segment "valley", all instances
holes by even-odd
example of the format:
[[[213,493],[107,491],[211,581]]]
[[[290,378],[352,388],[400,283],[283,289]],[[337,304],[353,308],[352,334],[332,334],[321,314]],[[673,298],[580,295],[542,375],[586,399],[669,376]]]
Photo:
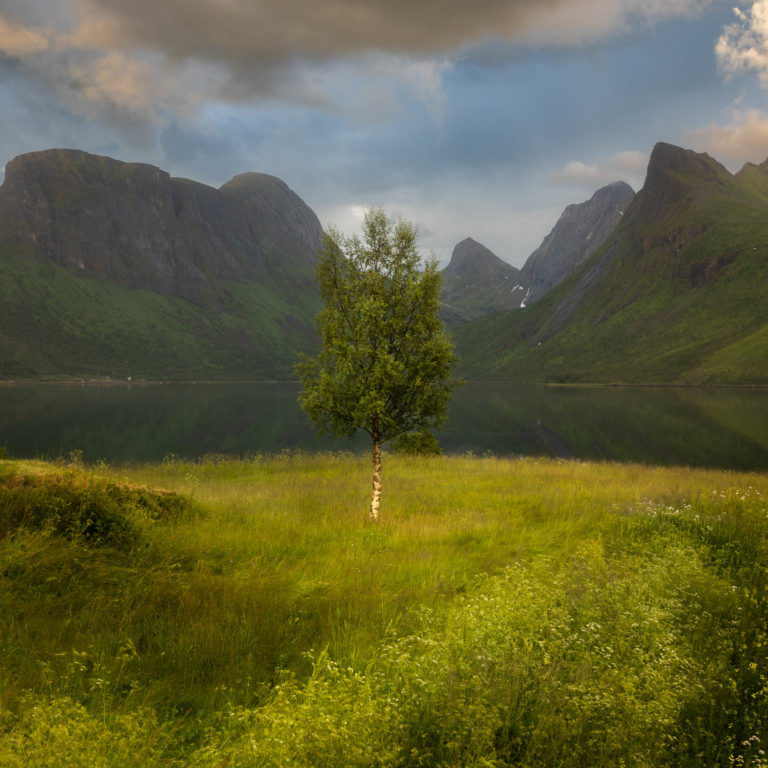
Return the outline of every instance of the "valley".
[[[167,174],[151,166],[127,163],[72,150],[49,150],[15,158],[8,166],[0,200],[0,380],[111,379],[156,380],[290,380],[298,354],[314,350],[317,340],[313,319],[321,304],[313,281],[314,262],[323,232],[315,214],[279,178],[256,173],[241,174],[218,189]],[[768,385],[768,312],[764,286],[768,280],[768,165],[748,164],[734,175],[709,156],[660,142],[651,155],[646,182],[638,194],[621,181],[600,189],[586,202],[568,206],[548,236],[519,270],[469,236],[457,245],[443,273],[441,315],[449,327],[462,360],[461,374],[468,379],[522,382],[717,385]]]

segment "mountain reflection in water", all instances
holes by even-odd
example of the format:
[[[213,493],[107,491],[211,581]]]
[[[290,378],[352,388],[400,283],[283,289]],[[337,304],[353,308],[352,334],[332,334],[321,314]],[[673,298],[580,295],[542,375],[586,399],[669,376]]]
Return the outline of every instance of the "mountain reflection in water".
[[[444,452],[558,457],[756,470],[768,470],[768,389],[715,389],[523,386],[494,383],[470,383],[456,391],[450,406],[448,420],[438,436]],[[367,436],[362,434],[350,441],[317,437],[297,402],[298,384],[213,384],[116,384],[112,385],[10,384],[0,385],[0,443],[13,456],[23,458],[68,456],[71,451],[81,450],[86,461],[158,461],[169,455],[197,458],[207,454],[245,455],[293,450],[368,450]]]

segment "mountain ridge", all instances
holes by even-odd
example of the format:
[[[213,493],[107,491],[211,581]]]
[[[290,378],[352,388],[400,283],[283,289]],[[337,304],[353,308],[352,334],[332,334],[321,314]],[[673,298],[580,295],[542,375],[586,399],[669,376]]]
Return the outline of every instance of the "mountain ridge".
[[[567,206],[553,228],[540,245],[527,259],[521,270],[520,279],[527,292],[520,306],[530,306],[553,288],[569,275],[602,244],[620,222],[624,212],[635,196],[634,190],[623,181],[618,181],[598,189],[589,200]]]
[[[8,163],[0,195],[0,268],[6,277],[0,286],[0,377],[54,377],[62,375],[213,378],[272,377],[275,371],[289,372],[299,351],[310,351],[315,341],[314,316],[320,304],[313,280],[313,262],[323,232],[315,214],[283,181],[265,174],[242,174],[218,189],[191,180],[175,178],[153,165],[125,162],[76,150],[53,149],[19,156]]]
[[[441,315],[448,326],[500,310],[515,306],[514,293],[522,289],[518,283],[520,270],[497,256],[485,246],[468,236],[454,247],[449,264],[442,270]]]
[[[537,303],[520,313],[502,313],[485,321],[479,319],[455,331],[459,349],[465,361],[465,375],[474,370],[520,381],[582,381],[620,383],[768,383],[768,315],[763,287],[768,277],[768,173],[756,180],[754,172],[735,176],[709,156],[660,142],[651,154],[646,182],[607,241],[570,276]]]
[[[155,166],[120,161],[75,150],[47,150],[11,160],[0,195],[0,378],[269,379],[288,377],[300,352],[313,350],[317,342],[314,319],[321,303],[313,283],[313,261],[322,231],[315,215],[283,181],[267,174],[241,173],[218,189],[186,179],[176,179]],[[538,300],[521,309],[502,309],[522,283],[522,274],[475,240],[466,237],[448,268],[442,311],[451,325],[466,377],[551,382],[714,384],[768,384],[768,185],[768,161],[746,164],[734,175],[711,156],[660,142],[651,153],[646,181],[601,245]]]
[[[219,282],[261,282],[268,279],[272,260],[278,252],[291,255],[289,262],[307,276],[323,230],[313,212],[280,179],[257,174],[259,185],[230,181],[219,190],[192,180],[175,178],[153,165],[128,163],[75,150],[46,150],[16,157],[7,164],[4,184],[0,188],[0,233],[17,246],[26,245],[74,273],[109,281],[128,289],[142,288],[180,297],[200,306],[218,305]],[[300,221],[300,232],[292,235],[283,218],[276,216],[270,198],[278,194],[294,219]]]

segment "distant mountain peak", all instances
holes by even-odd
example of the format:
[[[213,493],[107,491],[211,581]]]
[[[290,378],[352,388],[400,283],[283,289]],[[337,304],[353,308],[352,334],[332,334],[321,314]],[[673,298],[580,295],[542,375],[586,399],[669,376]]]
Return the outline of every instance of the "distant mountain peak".
[[[609,197],[614,198],[621,195],[628,196],[630,201],[635,193],[632,187],[627,183],[621,180],[610,183],[597,190],[593,195],[591,199],[600,199],[604,197]]]
[[[700,153],[674,145],[659,141],[654,147],[650,156],[646,181],[646,187],[656,182],[662,177],[670,173],[683,174],[704,178],[715,179],[723,172],[728,173],[726,169],[716,160],[706,153]]]
[[[693,193],[720,187],[732,177],[726,168],[709,155],[663,142],[658,142],[651,153],[644,187],[637,197],[637,216],[640,221],[647,221],[660,215],[665,211],[670,211],[673,206],[683,201]]]
[[[520,307],[528,306],[543,296],[569,275],[599,247],[617,226],[635,196],[634,190],[623,181],[617,181],[603,187],[596,191],[588,201],[567,206],[554,227],[541,244],[528,258],[520,273],[520,281],[527,289],[521,297]]]
[[[456,245],[453,250],[450,262],[444,271],[444,275],[450,275],[463,278],[468,278],[474,275],[485,274],[490,271],[499,272],[503,274],[515,274],[519,271],[514,267],[497,256],[488,248],[469,236]]]
[[[472,238],[468,236],[454,247],[449,265],[442,271],[443,283],[441,296],[443,317],[448,322],[468,320],[492,312],[510,308],[515,305],[512,300],[518,280],[519,270],[497,256],[486,247]]]

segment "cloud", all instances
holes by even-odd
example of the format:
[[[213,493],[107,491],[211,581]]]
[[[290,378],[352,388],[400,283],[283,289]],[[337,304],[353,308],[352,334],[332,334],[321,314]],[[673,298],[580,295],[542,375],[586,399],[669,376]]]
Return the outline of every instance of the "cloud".
[[[713,122],[706,126],[684,133],[685,140],[700,151],[705,151],[733,167],[748,162],[760,162],[768,156],[768,114],[758,110],[751,110],[744,112],[737,112],[730,124],[722,125]]]
[[[550,181],[559,184],[597,187],[621,180],[626,181],[635,187],[639,186],[637,180],[642,178],[647,167],[648,154],[640,151],[622,151],[608,158],[602,159],[594,164],[586,164],[580,161],[570,161],[561,170],[551,173],[549,177]]]
[[[145,63],[119,52],[111,52],[84,65],[75,63],[69,68],[70,76],[77,85],[77,89],[87,101],[100,103],[113,103],[133,112],[140,112],[146,108],[147,100],[155,90],[151,68]]]
[[[434,122],[439,125],[442,123],[446,104],[446,96],[444,86],[444,76],[454,70],[454,65],[447,58],[419,59],[387,56],[380,58],[376,68],[380,74],[404,85],[416,99],[423,104]]]
[[[13,57],[19,57],[45,50],[49,47],[49,39],[40,31],[9,20],[0,13],[0,53]]]
[[[719,68],[729,77],[752,70],[756,72],[763,85],[768,87],[768,0],[754,0],[751,9],[745,12],[734,7],[736,21],[725,27],[716,44],[715,51]]]
[[[523,22],[521,34],[515,35],[515,39],[521,38],[525,41],[539,44],[558,45],[578,45],[595,42],[604,38],[648,27],[670,18],[691,17],[698,15],[711,4],[711,0],[568,0],[556,3],[531,3],[524,7],[521,16]]]
[[[181,104],[218,100],[234,103],[267,98],[333,108],[333,85],[326,82],[322,69],[340,60],[353,62],[359,72],[375,79],[382,75],[382,61],[388,60],[388,74],[421,100],[437,123],[445,102],[441,80],[450,69],[447,58],[464,47],[496,39],[518,44],[574,45],[593,41],[668,18],[698,13],[710,0],[549,0],[537,4],[526,0],[418,0],[330,0],[324,4],[311,0],[131,0],[29,0],[6,0],[18,18],[0,17],[0,49],[14,56],[27,56],[52,48],[58,55],[38,58],[32,69],[50,81],[58,79],[51,69],[73,74],[80,87],[79,97],[95,104],[121,105],[133,113],[175,109]],[[45,33],[17,21],[23,15],[46,19]],[[191,83],[188,73],[209,66],[216,75]],[[155,77],[147,78],[146,60],[151,62]],[[180,98],[184,86],[195,92]],[[168,88],[159,87],[160,80],[171,83]]]
[[[80,40],[96,46],[147,46],[164,51],[171,57],[197,56],[245,65],[256,62],[277,61],[296,56],[311,60],[353,55],[372,50],[419,57],[443,53],[484,39],[497,38],[520,42],[531,35],[537,43],[581,42],[669,18],[696,14],[708,5],[710,0],[551,0],[539,3],[522,0],[419,0],[335,0],[323,4],[312,0],[231,0],[225,4],[215,0],[134,0],[128,5],[122,0],[82,0],[84,21],[78,33]]]

